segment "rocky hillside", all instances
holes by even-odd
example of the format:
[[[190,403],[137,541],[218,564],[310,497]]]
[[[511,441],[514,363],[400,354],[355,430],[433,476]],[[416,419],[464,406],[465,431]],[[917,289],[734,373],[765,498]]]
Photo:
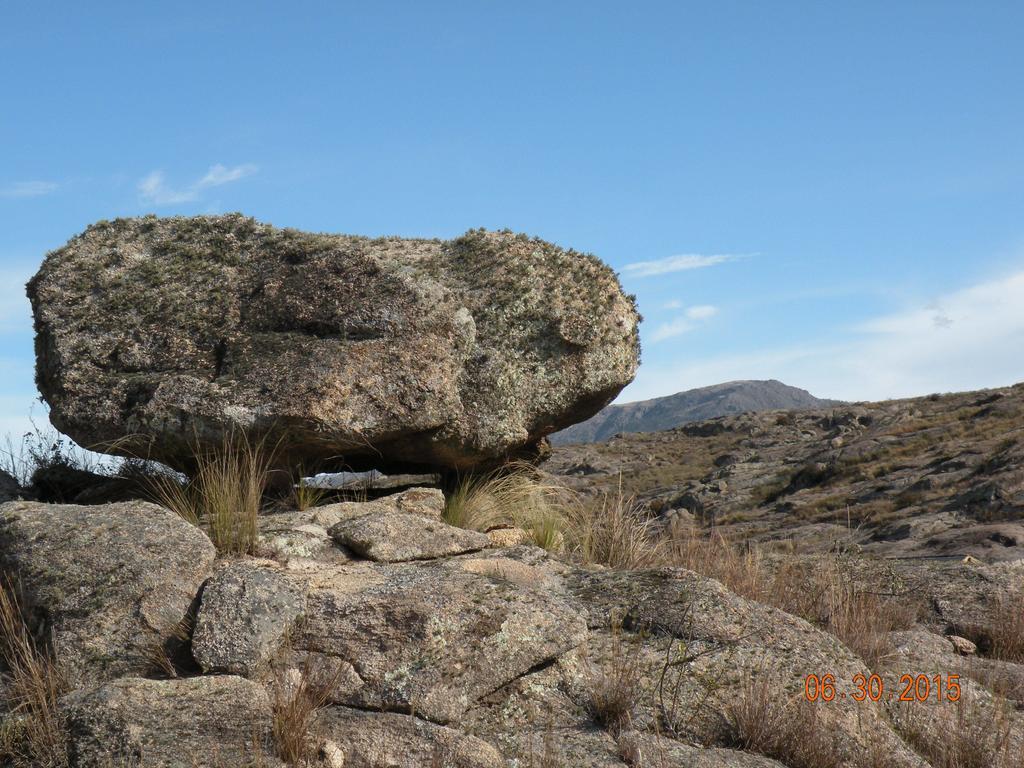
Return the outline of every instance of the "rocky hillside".
[[[20,501],[0,505],[0,568],[18,583],[18,595],[30,623],[21,630],[6,591],[2,616],[4,701],[0,761],[12,766],[239,768],[286,765],[327,768],[567,768],[579,766],[674,768],[825,768],[829,766],[916,768],[951,764],[927,761],[918,750],[947,731],[958,707],[856,700],[858,681],[876,671],[897,691],[899,673],[959,675],[973,708],[965,728],[996,727],[1006,743],[975,735],[970,743],[997,757],[1022,745],[1022,721],[985,687],[999,674],[1005,696],[1019,696],[1024,667],[989,657],[967,659],[956,652],[978,647],[968,637],[942,638],[953,628],[979,641],[1000,635],[1002,601],[1024,575],[1017,564],[914,572],[912,593],[937,608],[880,638],[892,659],[851,636],[844,640],[797,615],[736,593],[715,580],[682,568],[652,567],[629,570],[580,565],[535,546],[508,542],[507,530],[487,534],[451,527],[442,520],[444,498],[436,489],[415,489],[371,502],[343,502],[261,515],[254,554],[220,554],[203,531],[158,506],[142,502],[70,507]],[[809,674],[835,676],[837,696],[827,704],[799,699]],[[862,582],[878,585],[880,574],[864,560]],[[31,637],[52,637],[52,645],[36,646]]]
[[[1024,554],[1024,384],[1003,389],[797,411],[773,411],[716,418],[657,433],[623,435],[602,444],[559,446],[545,468],[587,491],[616,488],[619,483],[663,522],[696,520],[730,535],[820,552],[847,543],[885,557],[976,557],[985,561],[1016,560]]]
[[[828,407],[836,402],[817,398],[804,390],[789,386],[775,380],[761,381],[735,381],[686,391],[660,398],[608,406],[590,418],[552,435],[551,442],[557,444],[603,442],[620,433],[652,432],[670,429],[691,422],[734,414],[780,409],[804,409]]]
[[[94,476],[55,448],[40,455],[28,489],[0,474],[0,768],[1001,768],[1020,768],[1024,745],[1024,566],[1021,545],[1023,387],[897,402],[732,415],[658,432],[558,448],[545,472],[507,459],[536,453],[545,434],[600,410],[632,376],[638,355],[635,307],[600,261],[522,235],[476,231],[450,242],[311,235],[229,217],[101,222],[49,256],[30,287],[36,323],[39,382],[58,426],[124,453],[147,447],[186,475],[133,458],[115,478]],[[439,469],[414,481],[448,486],[409,488],[410,475],[356,491],[303,484],[293,460],[341,457],[379,465]],[[503,471],[453,478],[453,471],[496,463]]]

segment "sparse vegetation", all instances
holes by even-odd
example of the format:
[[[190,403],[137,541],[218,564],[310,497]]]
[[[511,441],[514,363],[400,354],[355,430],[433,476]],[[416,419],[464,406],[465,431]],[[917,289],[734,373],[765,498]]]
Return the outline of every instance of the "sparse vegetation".
[[[727,731],[725,741],[727,745],[753,752],[779,760],[790,768],[823,768],[848,764],[836,750],[834,738],[813,704],[798,696],[791,699],[780,699],[778,692],[769,685],[767,673],[752,671],[749,676],[749,682],[727,701],[725,708]]]
[[[505,526],[511,526],[527,530],[534,544],[550,551],[557,551],[563,548],[567,529],[575,500],[573,494],[559,484],[542,481],[533,468],[523,464],[515,464],[503,471],[462,480],[448,496],[443,517],[450,525],[483,532]]]
[[[1019,588],[998,598],[988,638],[988,653],[991,657],[1004,661],[1024,663],[1024,588]]]
[[[621,625],[616,623],[612,625],[610,653],[604,664],[589,663],[587,681],[590,712],[595,721],[614,735],[629,727],[642,692],[641,683],[642,674],[641,659],[638,647],[632,647],[624,640]]]
[[[304,473],[300,467],[297,480],[292,487],[292,500],[295,507],[298,511],[305,511],[318,505],[327,496],[327,490],[308,483]]]
[[[1024,749],[1015,739],[1010,705],[1004,700],[986,697],[984,703],[976,694],[967,693],[956,703],[945,702],[937,704],[906,704],[895,714],[894,724],[905,740],[917,750],[935,768],[1021,768],[1024,764]]]
[[[33,636],[26,623],[14,587],[5,580],[0,584],[0,677],[3,706],[0,723],[0,762],[8,761],[18,768],[61,768],[67,764],[64,742],[64,726],[58,707],[58,700],[66,691],[66,681],[49,649],[44,648]]]
[[[150,481],[150,491],[155,500],[173,511],[187,521],[204,528],[220,554],[235,555],[254,554],[257,540],[257,521],[268,479],[274,452],[264,441],[250,438],[242,432],[226,437],[217,450],[195,451],[196,470],[188,481],[171,474],[157,474]]]
[[[571,543],[570,552],[584,564],[598,564],[620,569],[632,569],[655,566],[664,560],[664,546],[642,508],[633,497],[624,495],[620,484],[616,492],[601,494],[599,500],[588,503],[577,502],[572,509]]]
[[[307,662],[301,669],[290,669],[277,675],[272,689],[272,732],[276,751],[279,757],[290,765],[304,765],[313,757],[314,743],[312,730],[314,725],[317,711],[327,705],[335,681],[334,677],[315,674]]]

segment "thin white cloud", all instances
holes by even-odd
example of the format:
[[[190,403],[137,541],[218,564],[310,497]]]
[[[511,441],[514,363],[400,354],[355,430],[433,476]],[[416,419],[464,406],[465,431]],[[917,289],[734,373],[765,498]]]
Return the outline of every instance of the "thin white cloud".
[[[216,164],[209,168],[205,175],[186,187],[180,189],[169,186],[163,172],[158,170],[151,172],[140,180],[137,185],[139,196],[143,203],[159,206],[180,204],[199,200],[203,190],[233,182],[258,172],[258,167],[253,164],[244,164],[233,167]]]
[[[711,305],[698,305],[688,308],[686,311],[686,316],[692,320],[704,320],[709,319],[718,313],[718,308]]]
[[[0,186],[0,197],[11,198],[25,198],[43,196],[51,193],[57,190],[60,186],[57,182],[42,181],[37,180],[31,181],[15,182]]]
[[[193,201],[198,198],[198,191],[195,187],[183,190],[174,190],[167,185],[163,172],[159,171],[153,171],[138,182],[138,190],[140,197],[144,202],[155,205],[170,205]]]
[[[1024,355],[1019,352],[1024,334],[1024,270],[1002,278],[952,291],[933,303],[879,316],[842,333],[831,343],[773,348],[754,353],[692,360],[680,364],[646,361],[634,383],[619,397],[622,402],[665,395],[684,389],[739,379],[776,379],[807,389],[817,396],[851,400],[877,400],[924,395],[933,392],[962,391],[1001,386],[1024,381]]]
[[[199,188],[218,186],[238,180],[256,173],[258,169],[256,165],[250,163],[229,168],[219,164],[212,166],[204,177],[195,185]]]
[[[658,325],[651,335],[650,339],[653,344],[667,339],[676,337],[687,333],[695,328],[695,324],[690,320],[685,317],[677,317],[672,320]]]
[[[667,257],[659,260],[645,261],[628,264],[623,267],[623,272],[631,276],[644,277],[705,268],[742,258],[739,254],[681,254]]]
[[[716,315],[718,311],[717,307],[709,305],[697,305],[688,308],[680,315],[667,322],[662,323],[655,328],[650,337],[650,342],[655,343],[671,338],[677,337],[693,330],[705,321]]]
[[[672,300],[665,302],[662,306],[663,309],[679,309],[683,307],[683,302],[679,300]]]

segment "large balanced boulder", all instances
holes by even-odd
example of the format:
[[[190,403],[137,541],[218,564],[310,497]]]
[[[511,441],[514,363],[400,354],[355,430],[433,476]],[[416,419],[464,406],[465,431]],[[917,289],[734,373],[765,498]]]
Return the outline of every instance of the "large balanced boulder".
[[[74,684],[148,672],[162,653],[180,637],[180,623],[185,620],[202,583],[208,576],[215,557],[215,549],[205,534],[167,509],[142,501],[93,506],[53,505],[36,502],[11,502],[0,506],[0,573],[16,587],[28,616],[40,620],[44,632],[51,635],[62,665]]]
[[[27,288],[35,316],[38,383],[56,427],[82,444],[122,454],[146,456],[186,469],[197,444],[217,444],[234,428],[267,436],[294,462],[333,459],[349,466],[471,468],[535,450],[546,435],[596,414],[633,378],[638,362],[638,317],[632,298],[624,295],[613,271],[596,258],[511,232],[472,231],[451,241],[316,234],[276,228],[237,214],[216,217],[123,219],[97,223],[49,255]]]

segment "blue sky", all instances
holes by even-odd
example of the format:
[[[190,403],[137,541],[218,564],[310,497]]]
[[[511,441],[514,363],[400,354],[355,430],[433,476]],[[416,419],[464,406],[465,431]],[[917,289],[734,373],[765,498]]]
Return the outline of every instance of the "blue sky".
[[[619,400],[646,398],[735,378],[778,378],[826,397],[873,399],[1003,385],[1024,379],[1024,45],[1024,4],[1017,2],[460,2],[274,3],[4,3],[0,8],[0,364],[0,432],[22,430],[33,398],[31,328],[22,286],[45,254],[96,219],[155,213],[166,215],[239,210],[281,226],[372,235],[454,236],[472,227],[510,228],[598,254],[618,269],[645,314],[643,367]]]

